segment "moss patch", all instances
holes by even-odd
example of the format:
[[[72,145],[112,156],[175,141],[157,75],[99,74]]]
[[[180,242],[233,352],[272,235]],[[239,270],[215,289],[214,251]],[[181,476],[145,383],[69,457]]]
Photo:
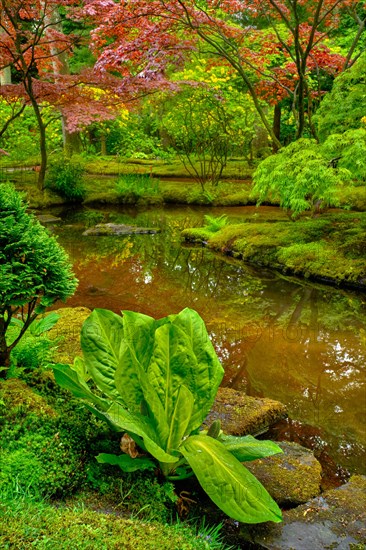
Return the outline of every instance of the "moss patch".
[[[296,222],[280,221],[274,223],[245,223],[228,225],[216,233],[209,232],[207,228],[185,229],[182,234],[186,241],[207,243],[210,248],[258,265],[262,265],[299,275],[333,283],[339,283],[362,288],[366,287],[366,214],[346,213],[342,214],[328,214],[316,219],[304,217]]]
[[[82,326],[84,322],[91,312],[88,308],[82,307],[78,307],[74,308],[62,308],[56,311],[61,316],[55,327],[50,330],[48,334],[51,339],[54,338],[58,340],[57,358],[58,362],[68,364],[73,363],[75,355],[82,355],[80,344],[80,334]]]
[[[14,422],[19,415],[25,415],[30,414],[41,417],[43,416],[52,417],[56,417],[57,413],[47,403],[43,397],[35,393],[32,389],[28,387],[26,383],[21,380],[15,378],[0,382],[0,398],[3,402],[3,409],[2,413],[3,417]]]
[[[149,523],[129,520],[112,514],[100,513],[88,510],[72,510],[65,508],[55,508],[46,504],[18,501],[0,505],[0,516],[1,520],[0,535],[2,548],[26,550],[31,547],[44,550],[52,548],[71,550],[109,550],[113,549],[136,550],[152,550],[158,548],[168,550],[176,549],[183,550],[203,550],[208,547],[204,541],[194,534],[192,530],[187,527],[171,527],[155,523]]]

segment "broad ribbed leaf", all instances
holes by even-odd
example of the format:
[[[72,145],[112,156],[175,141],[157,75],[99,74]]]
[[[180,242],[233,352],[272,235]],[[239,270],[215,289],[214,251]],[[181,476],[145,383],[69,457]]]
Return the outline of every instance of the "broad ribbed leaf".
[[[126,454],[121,455],[117,455],[105,453],[101,453],[96,456],[96,460],[100,463],[115,465],[119,466],[124,472],[133,472],[139,470],[143,470],[152,469],[156,468],[156,464],[153,461],[146,457],[139,457],[133,458]]]
[[[62,364],[54,364],[53,369],[56,382],[62,387],[70,391],[74,396],[92,403],[103,410],[107,410],[111,404],[106,400],[101,398],[93,394],[86,383],[77,370],[74,370],[71,366]]]
[[[142,381],[145,374],[142,367],[138,361],[134,352],[126,342],[122,340],[120,351],[119,363],[114,374],[114,378],[115,386],[121,398],[127,407],[132,411],[139,412],[141,407],[141,403],[143,399],[142,385]]]
[[[143,393],[141,388],[145,370],[147,369],[153,349],[155,322],[153,318],[143,314],[129,311],[123,311],[123,339],[120,350],[119,364],[115,373],[115,381],[116,387],[124,402],[131,410],[139,411],[143,397]]]
[[[193,409],[194,403],[194,399],[192,393],[183,385],[178,388],[177,395],[173,397],[174,407],[172,414],[168,420],[169,424],[169,433],[165,448],[167,452],[176,451],[181,443],[182,439],[186,433]]]
[[[143,314],[130,311],[122,311],[123,319],[124,341],[134,353],[138,362],[139,362],[145,371],[149,364],[153,349],[155,327],[156,321],[151,317]]]
[[[125,431],[131,434],[135,434],[142,438],[145,447],[159,462],[170,463],[178,462],[178,458],[166,453],[161,447],[159,443],[159,437],[155,432],[154,427],[148,418],[136,413],[131,413],[118,403],[113,403],[106,413],[111,422]]]
[[[218,441],[206,435],[190,436],[179,449],[190,465],[203,488],[217,506],[232,518],[245,523],[258,523],[268,521],[280,522],[282,518],[281,511],[269,494],[256,478]]]
[[[186,381],[190,372],[191,364],[195,362],[195,358],[190,349],[190,343],[185,333],[179,328],[169,323],[161,326],[156,330],[155,334],[154,347],[147,373],[148,377],[148,382],[156,392],[160,400],[166,415],[167,420],[169,425],[175,406],[175,401],[178,396],[178,390],[182,384],[186,385]]]
[[[189,430],[192,431],[200,427],[210,410],[213,403],[224,372],[208,335],[204,322],[196,311],[186,308],[177,315],[171,317],[173,325],[181,328],[188,338],[190,348],[195,356],[195,361],[191,363],[190,368],[186,376],[184,383],[194,395],[195,402],[192,416],[189,426]]]
[[[92,313],[86,320],[83,325],[81,333],[81,345],[88,371],[93,380],[99,389],[109,397],[115,399],[120,397],[115,385],[114,375],[119,363],[120,350],[123,333],[123,322],[122,318],[109,310],[99,309],[95,309]]]
[[[222,434],[218,439],[225,447],[229,451],[241,462],[250,461],[260,458],[263,458],[284,452],[276,443],[269,440],[258,440],[251,435],[240,437]]]

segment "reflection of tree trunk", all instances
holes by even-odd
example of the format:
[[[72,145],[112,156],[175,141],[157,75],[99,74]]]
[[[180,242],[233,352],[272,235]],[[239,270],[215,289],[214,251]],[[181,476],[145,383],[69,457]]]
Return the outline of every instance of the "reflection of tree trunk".
[[[302,296],[300,300],[297,304],[289,322],[289,327],[295,325],[299,320],[301,316],[304,305],[308,302],[311,297],[313,289],[311,288],[304,288]]]

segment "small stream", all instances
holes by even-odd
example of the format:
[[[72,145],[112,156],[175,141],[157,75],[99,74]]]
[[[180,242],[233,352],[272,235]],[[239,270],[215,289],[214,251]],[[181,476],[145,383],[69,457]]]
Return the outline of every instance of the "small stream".
[[[250,395],[270,397],[287,404],[290,418],[277,426],[270,436],[296,441],[313,449],[322,462],[332,483],[345,479],[349,473],[366,473],[366,391],[365,387],[366,323],[366,299],[363,295],[280,275],[268,269],[255,269],[238,261],[215,254],[201,247],[190,247],[181,243],[180,233],[183,228],[201,225],[207,208],[173,207],[141,211],[123,208],[113,210],[85,209],[77,211],[54,209],[49,212],[63,219],[52,228],[70,255],[80,282],[77,292],[68,302],[68,306],[102,307],[118,312],[124,309],[135,310],[159,318],[188,306],[198,311],[205,321],[225,371],[223,385],[245,391]],[[162,228],[161,234],[114,237],[81,236],[85,228],[101,221]],[[228,209],[217,208],[209,210],[212,215],[228,214],[230,220],[256,219],[256,210],[248,206]]]

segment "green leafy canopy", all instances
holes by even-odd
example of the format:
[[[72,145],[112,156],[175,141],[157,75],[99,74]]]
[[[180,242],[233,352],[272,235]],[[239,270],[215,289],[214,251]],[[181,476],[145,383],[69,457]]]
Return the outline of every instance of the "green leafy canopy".
[[[240,462],[283,452],[273,442],[260,442],[250,436],[239,438],[224,436],[216,424],[207,431],[199,429],[211,408],[223,375],[223,370],[208,335],[203,321],[196,311],[187,308],[179,313],[157,320],[140,313],[124,311],[122,317],[108,310],[96,309],[84,323],[81,334],[81,343],[84,359],[77,358],[73,366],[59,364],[54,367],[55,378],[59,384],[84,401],[85,406],[112,428],[120,432],[126,432],[144,452],[151,454],[158,464],[147,456],[133,458],[127,454],[118,456],[104,453],[96,457],[99,462],[118,465],[124,472],[158,467],[168,479],[181,479],[194,474],[207,493],[222,510],[233,518],[244,522],[281,521],[281,513],[277,505],[258,481]],[[95,385],[100,393],[94,393]]]

